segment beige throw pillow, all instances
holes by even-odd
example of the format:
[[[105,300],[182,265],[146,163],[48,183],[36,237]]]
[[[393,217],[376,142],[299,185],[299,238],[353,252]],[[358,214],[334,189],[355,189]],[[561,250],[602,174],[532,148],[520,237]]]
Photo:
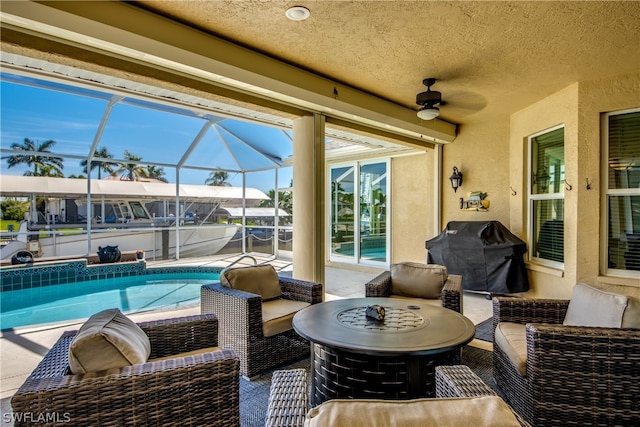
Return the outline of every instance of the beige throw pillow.
[[[69,351],[69,363],[71,372],[75,374],[101,371],[113,368],[118,368],[146,362],[150,354],[151,346],[148,337],[140,327],[115,308],[105,310],[90,317],[82,326],[72,341]]]
[[[427,264],[408,262],[391,265],[391,293],[397,295],[411,297],[431,299],[437,299],[441,298],[441,293],[448,276],[446,267],[441,265],[433,264]]]
[[[563,324],[573,326],[601,327],[620,328],[622,323],[623,314],[627,306],[627,297],[622,295],[602,291],[583,283],[577,283],[574,287]]]
[[[279,298],[281,295],[281,290],[277,273],[272,265],[255,266],[238,268],[231,269],[224,271],[219,280],[223,286],[259,295],[266,301]]]

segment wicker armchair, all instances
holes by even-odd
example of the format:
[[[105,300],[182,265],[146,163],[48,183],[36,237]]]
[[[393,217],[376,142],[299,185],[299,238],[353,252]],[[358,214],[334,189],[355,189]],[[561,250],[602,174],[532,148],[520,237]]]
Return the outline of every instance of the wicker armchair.
[[[262,299],[260,295],[226,287],[217,282],[201,287],[201,313],[215,313],[220,322],[219,346],[233,349],[240,359],[240,373],[250,379],[270,369],[293,361],[310,354],[309,341],[299,336],[292,328],[273,336],[267,337],[263,334]],[[322,302],[323,294],[322,284],[278,276],[281,292],[281,298],[313,304]]]
[[[300,427],[304,425],[309,406],[309,387],[306,370],[302,369],[276,370],[272,378],[265,423],[265,427]],[[466,366],[460,365],[436,367],[436,398],[470,398],[486,396],[496,396],[496,393]],[[513,413],[522,427],[529,427],[531,426],[517,414]]]
[[[494,342],[494,378],[512,407],[530,423],[535,426],[589,425],[622,426],[640,425],[640,330],[570,326],[562,326],[570,300],[530,299],[499,297],[493,299],[493,317],[494,329],[501,322],[526,324],[526,376],[521,375],[502,348]]]
[[[194,426],[239,426],[239,361],[232,350],[224,350],[136,365],[90,374],[70,374],[68,359],[69,345],[78,331],[66,331],[59,339],[11,399],[15,426],[31,425],[37,420],[44,425],[66,424],[84,426],[150,426],[169,425]],[[152,342],[150,359],[164,357],[217,345],[218,321],[214,315],[203,315],[139,323]]]
[[[278,370],[273,373],[270,387],[270,391],[265,422],[265,427],[302,427],[309,409],[309,384],[307,378],[307,371],[304,369],[287,369],[285,370]]]
[[[441,293],[441,306],[447,308],[462,314],[463,309],[462,288],[462,276],[449,274]],[[365,284],[365,297],[388,297],[392,296],[392,277],[390,271],[385,271]]]

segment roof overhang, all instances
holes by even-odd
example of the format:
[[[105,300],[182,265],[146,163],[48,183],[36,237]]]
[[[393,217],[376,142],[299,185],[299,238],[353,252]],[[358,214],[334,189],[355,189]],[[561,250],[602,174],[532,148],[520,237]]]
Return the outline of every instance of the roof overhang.
[[[2,2],[1,27],[62,42],[117,58],[143,64],[180,75],[204,80],[218,86],[253,95],[285,105],[293,105],[300,108],[389,133],[411,138],[418,143],[448,143],[456,139],[456,125],[439,119],[424,121],[418,118],[413,110],[237,45],[190,27],[154,14],[124,2],[94,2],[90,8],[80,2],[53,2],[45,4],[32,2]]]
[[[254,188],[231,187],[178,184],[178,192],[175,184],[137,181],[108,180],[91,180],[90,187],[92,197],[118,198],[122,199],[131,198],[154,200],[175,200],[177,193],[182,201],[220,202],[245,199],[249,201],[265,200],[270,198],[263,192]],[[86,179],[61,178],[32,176],[16,176],[4,175],[0,177],[1,187],[1,197],[31,197],[31,195],[61,198],[87,198],[88,184]]]

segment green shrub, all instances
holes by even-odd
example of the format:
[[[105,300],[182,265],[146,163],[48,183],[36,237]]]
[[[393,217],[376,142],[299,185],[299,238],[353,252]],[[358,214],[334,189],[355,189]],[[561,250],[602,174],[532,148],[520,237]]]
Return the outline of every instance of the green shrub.
[[[20,221],[24,219],[24,214],[29,211],[29,201],[24,201],[8,198],[7,199],[0,201],[0,209],[2,212],[2,218],[6,220],[11,220]]]

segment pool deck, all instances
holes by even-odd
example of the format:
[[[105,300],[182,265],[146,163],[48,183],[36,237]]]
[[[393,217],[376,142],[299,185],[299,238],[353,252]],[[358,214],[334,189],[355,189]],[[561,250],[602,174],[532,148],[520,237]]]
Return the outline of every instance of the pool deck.
[[[75,321],[19,328],[15,330],[3,331],[0,340],[0,396],[3,415],[10,410],[10,398],[21,385],[42,358],[64,331],[78,329],[85,319]],[[371,269],[351,269],[326,266],[325,271],[325,298],[329,300],[334,299],[364,296],[364,284],[383,270]],[[225,267],[242,257],[236,253],[196,259],[160,261],[148,261],[148,266],[153,267],[180,265],[189,265]],[[464,314],[476,324],[492,316],[491,301],[487,300],[483,295],[464,293]],[[156,310],[130,315],[135,322],[200,314],[200,304],[176,310]],[[280,274],[292,274],[292,261],[286,257],[277,259],[257,253],[250,253],[259,263],[267,262],[273,265]],[[483,341],[474,340],[471,344],[491,351],[492,345]],[[238,262],[237,266],[246,265],[253,265],[253,259],[245,258]],[[4,415],[0,419],[0,426],[7,426]]]

